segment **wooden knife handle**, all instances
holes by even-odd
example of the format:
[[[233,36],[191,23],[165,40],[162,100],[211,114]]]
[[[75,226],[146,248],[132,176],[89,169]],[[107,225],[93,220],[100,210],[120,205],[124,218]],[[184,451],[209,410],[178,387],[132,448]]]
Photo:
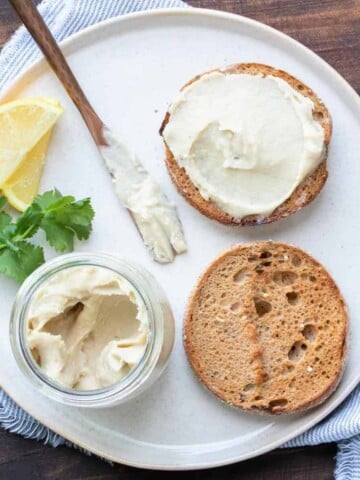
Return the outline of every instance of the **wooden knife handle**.
[[[103,130],[104,124],[92,107],[81,88],[62,53],[53,36],[35,6],[31,0],[9,0],[13,7],[28,30],[42,51],[47,60],[81,114],[87,126],[97,145],[106,145],[103,135]]]

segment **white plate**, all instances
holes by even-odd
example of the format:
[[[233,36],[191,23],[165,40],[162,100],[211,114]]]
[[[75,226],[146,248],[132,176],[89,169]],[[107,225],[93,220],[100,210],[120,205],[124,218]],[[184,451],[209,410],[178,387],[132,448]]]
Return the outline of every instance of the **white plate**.
[[[154,386],[137,400],[116,408],[93,411],[64,407],[52,402],[33,389],[17,368],[10,350],[8,335],[8,319],[16,287],[12,282],[1,278],[0,383],[12,398],[32,415],[55,431],[92,452],[115,461],[146,468],[187,469],[224,465],[261,454],[296,436],[323,418],[345,398],[360,379],[359,360],[360,326],[358,322],[360,307],[359,283],[360,261],[359,248],[360,160],[360,102],[358,96],[336,72],[317,56],[290,38],[266,26],[238,16],[212,11],[190,9],[186,10],[168,10],[133,14],[108,21],[74,36],[63,44],[65,54],[94,106],[106,123],[134,147],[147,167],[160,181],[167,193],[178,205],[189,245],[189,252],[167,266],[156,265],[149,257],[126,212],[119,206],[108,175],[82,120],[45,62],[38,62],[15,82],[5,96],[7,100],[16,96],[45,95],[60,98],[66,112],[58,125],[52,142],[42,183],[42,191],[55,186],[65,193],[75,194],[77,198],[90,195],[97,214],[90,242],[77,244],[77,250],[98,250],[137,260],[154,273],[167,292],[176,316],[177,336],[175,348],[167,371]],[[249,415],[225,406],[198,384],[191,372],[184,354],[181,337],[182,317],[187,298],[199,274],[219,252],[238,242],[269,238],[293,243],[312,253],[329,268],[348,302],[351,318],[351,344],[349,362],[340,387],[325,404],[307,413],[279,418]],[[233,229],[212,222],[187,205],[172,186],[165,168],[163,147],[158,130],[167,106],[182,84],[199,72],[237,62],[262,62],[287,70],[315,89],[329,107],[335,125],[329,162],[329,180],[319,198],[301,212],[272,225],[253,228]]]

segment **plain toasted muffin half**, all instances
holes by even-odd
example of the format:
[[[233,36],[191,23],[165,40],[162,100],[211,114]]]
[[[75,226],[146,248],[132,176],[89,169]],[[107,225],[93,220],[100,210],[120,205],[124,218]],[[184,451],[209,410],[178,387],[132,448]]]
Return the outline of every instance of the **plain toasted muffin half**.
[[[213,261],[198,281],[189,301],[184,322],[184,345],[188,359],[200,382],[223,401],[241,409],[274,414],[290,413],[311,408],[325,401],[336,388],[341,378],[345,363],[348,326],[348,315],[344,300],[336,284],[324,267],[310,255],[293,246],[268,241],[240,245],[226,251]]]
[[[165,142],[166,165],[172,181],[179,192],[187,201],[191,205],[204,215],[223,224],[247,226],[270,223],[296,212],[308,204],[319,194],[325,183],[328,175],[327,168],[327,156],[332,130],[331,118],[328,110],[313,90],[298,79],[286,72],[267,65],[255,63],[239,63],[223,69],[215,69],[196,76],[184,85],[181,90],[200,79],[203,75],[217,71],[227,75],[242,74],[269,76],[269,75],[283,79],[295,90],[311,100],[314,104],[313,117],[324,129],[324,154],[323,159],[319,166],[298,185],[289,198],[280,205],[270,214],[266,215],[260,214],[247,216],[240,218],[234,217],[223,210],[214,202],[203,198],[198,189],[193,183],[187,174],[184,168],[180,166],[169,147]],[[170,118],[170,113],[167,111],[159,132],[162,136],[165,128]]]

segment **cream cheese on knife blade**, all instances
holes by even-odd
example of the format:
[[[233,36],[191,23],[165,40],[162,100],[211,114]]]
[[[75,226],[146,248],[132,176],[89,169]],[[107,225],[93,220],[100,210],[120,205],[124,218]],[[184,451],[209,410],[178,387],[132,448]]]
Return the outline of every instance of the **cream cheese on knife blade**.
[[[174,260],[174,252],[181,253],[186,252],[186,244],[180,221],[175,208],[164,195],[159,186],[151,177],[127,145],[114,136],[110,130],[105,127],[103,134],[107,145],[99,148],[108,169],[111,173],[117,194],[122,203],[132,214],[145,244],[152,252],[156,260],[161,263],[168,263]]]

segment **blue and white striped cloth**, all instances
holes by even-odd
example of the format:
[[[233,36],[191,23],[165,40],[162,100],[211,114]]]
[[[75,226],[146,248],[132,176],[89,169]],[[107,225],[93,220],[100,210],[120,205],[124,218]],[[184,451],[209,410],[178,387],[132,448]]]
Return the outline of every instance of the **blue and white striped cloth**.
[[[338,442],[337,462],[335,474],[336,480],[360,480],[360,386],[359,386],[335,412],[319,424],[301,436],[287,443],[286,447],[313,445],[330,442]],[[61,41],[69,35],[97,22],[126,13],[152,8],[187,6],[179,0],[44,0],[38,8],[57,40]],[[29,438],[40,440],[55,447],[64,444],[71,446],[69,442],[40,424],[17,406],[5,393],[0,390],[0,424],[3,428]],[[40,52],[25,29],[21,27],[4,48],[0,55],[0,90],[17,74],[25,68],[39,56]]]

